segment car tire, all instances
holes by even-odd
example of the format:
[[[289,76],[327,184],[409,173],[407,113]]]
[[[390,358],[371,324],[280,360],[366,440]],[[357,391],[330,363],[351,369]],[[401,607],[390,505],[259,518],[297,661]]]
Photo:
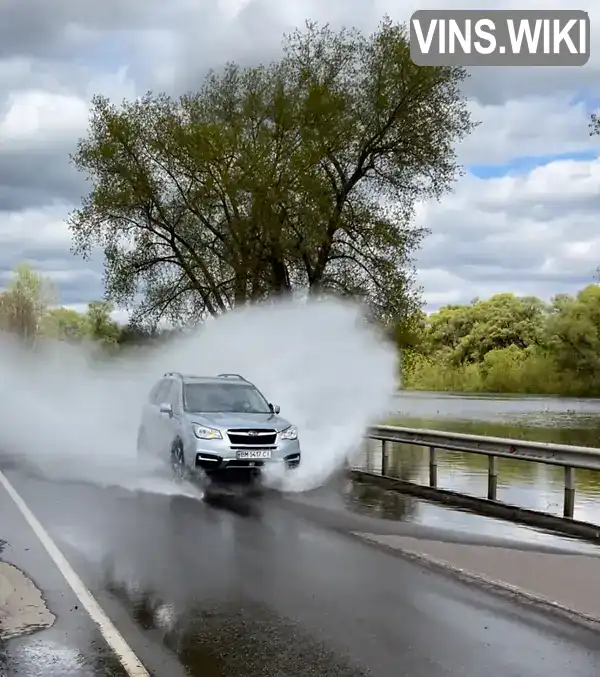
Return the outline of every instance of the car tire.
[[[185,481],[189,479],[190,473],[185,461],[183,445],[180,440],[176,440],[173,444],[171,448],[170,461],[174,476],[177,481]]]

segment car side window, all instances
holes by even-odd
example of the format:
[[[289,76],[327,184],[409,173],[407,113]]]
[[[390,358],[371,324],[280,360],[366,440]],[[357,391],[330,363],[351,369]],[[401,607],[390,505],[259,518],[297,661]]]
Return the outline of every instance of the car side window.
[[[169,391],[171,386],[171,380],[165,379],[160,382],[158,389],[156,393],[156,397],[155,404],[159,405],[168,402]]]
[[[158,402],[158,395],[160,390],[163,383],[163,381],[161,380],[155,384],[151,390],[149,395],[148,400],[151,404],[157,404]]]

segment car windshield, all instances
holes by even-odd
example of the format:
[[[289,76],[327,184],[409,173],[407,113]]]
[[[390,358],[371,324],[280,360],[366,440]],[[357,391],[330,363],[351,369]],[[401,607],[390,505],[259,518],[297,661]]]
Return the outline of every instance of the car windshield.
[[[242,413],[265,414],[271,413],[268,403],[255,387],[248,385],[225,383],[190,383],[185,385],[184,394],[186,411],[201,413]]]

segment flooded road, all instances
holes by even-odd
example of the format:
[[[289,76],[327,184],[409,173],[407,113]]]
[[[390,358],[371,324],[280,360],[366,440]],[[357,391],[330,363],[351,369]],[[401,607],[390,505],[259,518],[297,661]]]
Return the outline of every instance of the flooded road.
[[[49,482],[12,468],[4,470],[128,643],[154,676],[177,677],[310,677],[324,674],[345,677],[388,676],[399,672],[416,677],[477,677],[486,670],[512,677],[553,677],[567,673],[576,677],[596,676],[599,657],[597,635],[446,577],[365,545],[348,535],[364,532],[481,543],[512,539],[542,556],[543,548],[559,547],[569,551],[598,554],[597,546],[561,536],[468,513],[349,481],[308,494],[248,503],[237,498],[207,503],[73,484]],[[0,578],[22,577],[21,588],[30,590],[27,605],[15,601],[19,635],[0,645],[0,675],[31,677],[54,674],[70,677],[120,677],[124,672],[98,629],[60,580],[60,576],[11,505],[0,492],[0,512],[3,524]],[[549,398],[475,398],[414,394],[399,396],[396,424],[600,446],[600,401],[553,400]],[[499,499],[559,513],[562,499],[562,472],[558,469],[507,460],[499,463]],[[487,485],[485,458],[454,453],[439,455],[439,486],[483,496]],[[576,517],[600,523],[600,478],[581,472],[577,475]],[[393,471],[405,479],[427,483],[428,458],[422,449],[398,448]]]
[[[358,531],[417,534],[411,525],[330,513],[306,496],[302,504],[269,494],[256,501],[236,494],[216,503],[83,485],[51,482],[12,470],[6,475],[47,531],[150,675],[160,677],[387,677],[398,674],[413,677],[478,677],[488,671],[508,677],[596,677],[600,652],[597,632],[447,575],[426,568],[365,543],[352,534]],[[1,558],[37,582],[53,618],[52,626],[5,643],[4,656],[0,650],[0,675],[15,677],[121,677],[123,673],[100,633],[59,579],[58,572],[0,490],[5,548]]]
[[[397,399],[397,413],[391,417],[390,423],[398,425],[566,444],[600,447],[600,400],[540,397],[489,397],[432,393],[403,393]],[[498,499],[521,507],[540,510],[558,515],[562,514],[564,472],[561,468],[507,459],[498,459]],[[450,452],[440,452],[438,458],[438,487],[485,498],[487,490],[487,459],[483,456]],[[575,518],[600,524],[600,473],[580,470],[576,474],[576,497]],[[424,484],[428,484],[428,453],[426,449],[397,444],[393,457],[390,472],[406,480]],[[472,520],[470,515],[453,510],[453,520],[459,523]],[[379,443],[373,442],[373,449],[377,451]],[[425,522],[435,519],[422,516]],[[412,519],[407,515],[403,519]]]

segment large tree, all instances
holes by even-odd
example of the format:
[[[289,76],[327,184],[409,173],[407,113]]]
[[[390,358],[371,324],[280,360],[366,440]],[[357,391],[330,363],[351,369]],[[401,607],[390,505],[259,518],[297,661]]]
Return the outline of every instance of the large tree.
[[[419,67],[411,62],[406,28],[387,19],[368,37],[353,30],[336,31],[313,24],[285,38],[282,59],[269,65],[243,68],[233,63],[208,75],[200,91],[177,98],[149,93],[144,97],[118,106],[103,97],[94,97],[89,135],[80,141],[72,162],[91,180],[91,190],[70,219],[75,251],[85,256],[98,246],[105,251],[107,300],[132,308],[134,319],[154,323],[164,315],[173,320],[197,319],[253,300],[305,289],[311,294],[331,293],[364,298],[379,317],[394,323],[418,306],[412,257],[426,231],[413,225],[413,210],[417,201],[439,197],[450,189],[459,171],[454,147],[473,127],[461,89],[466,71],[453,67]]]

